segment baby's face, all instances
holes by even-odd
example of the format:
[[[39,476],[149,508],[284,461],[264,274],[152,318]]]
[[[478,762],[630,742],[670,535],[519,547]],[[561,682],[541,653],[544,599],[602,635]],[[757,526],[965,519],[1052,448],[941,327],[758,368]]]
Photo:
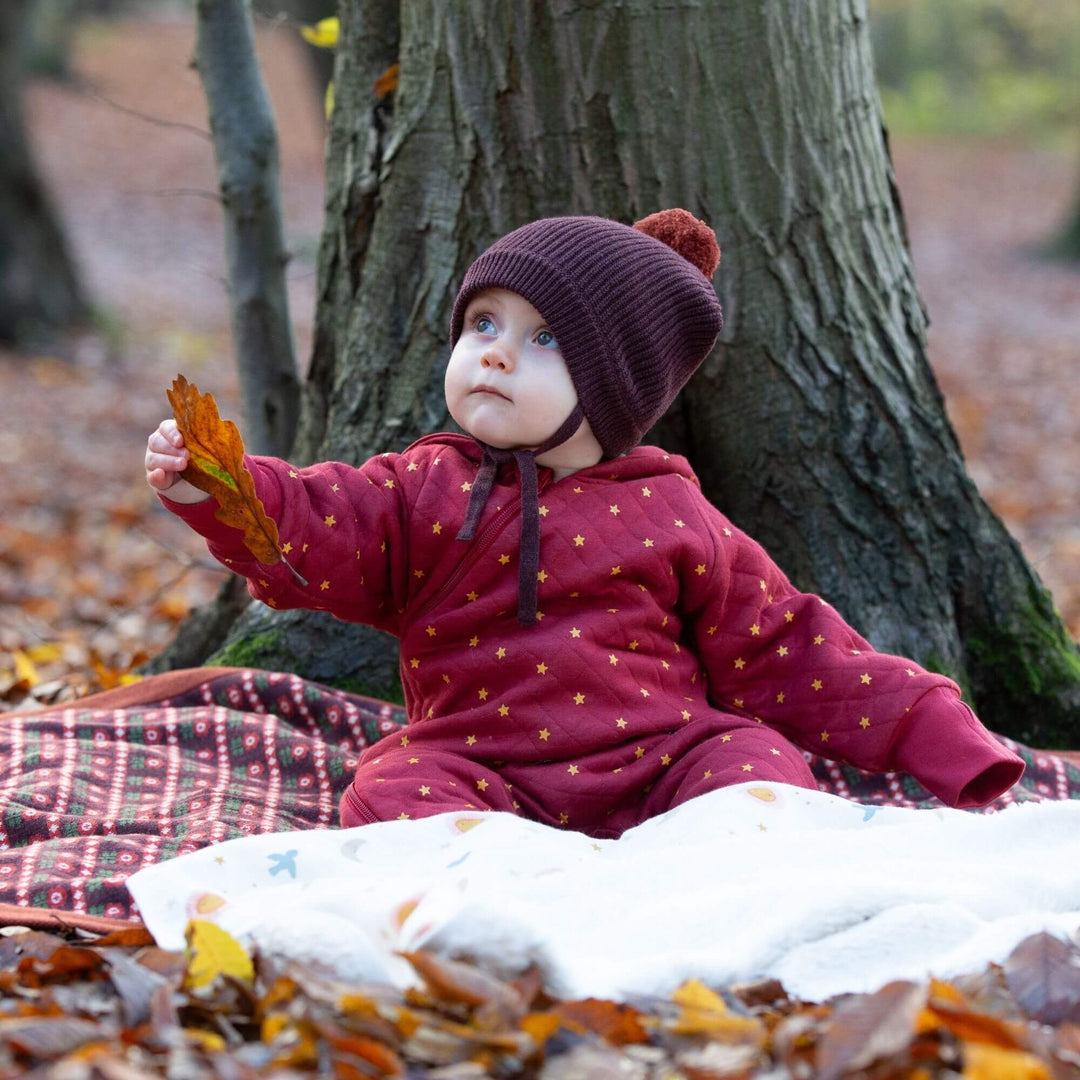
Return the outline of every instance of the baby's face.
[[[466,308],[462,332],[450,358],[445,377],[445,394],[450,414],[463,430],[478,439],[500,449],[535,447],[550,437],[566,419],[577,403],[577,394],[556,339],[538,310],[519,294],[503,289],[489,289],[474,296]]]

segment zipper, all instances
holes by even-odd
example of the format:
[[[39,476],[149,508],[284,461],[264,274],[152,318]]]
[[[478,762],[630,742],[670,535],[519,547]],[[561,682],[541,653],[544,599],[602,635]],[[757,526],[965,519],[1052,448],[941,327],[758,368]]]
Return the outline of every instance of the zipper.
[[[426,603],[411,616],[412,622],[418,619],[424,614],[439,604],[457,585],[465,575],[474,565],[519,508],[522,500],[518,497],[496,514],[488,523],[474,540],[471,548],[453,573],[431,600]]]
[[[357,812],[369,824],[377,823],[380,820],[368,806],[364,800],[356,793],[351,783],[345,791],[345,797],[351,808]]]

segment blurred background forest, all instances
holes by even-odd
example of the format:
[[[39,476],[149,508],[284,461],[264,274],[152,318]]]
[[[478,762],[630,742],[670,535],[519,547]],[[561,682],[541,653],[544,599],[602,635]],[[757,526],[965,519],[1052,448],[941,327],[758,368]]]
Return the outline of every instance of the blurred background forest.
[[[69,309],[78,326],[51,330],[43,325],[0,354],[0,709],[64,699],[115,683],[167,643],[188,609],[211,598],[221,580],[196,537],[158,510],[141,476],[145,436],[167,412],[164,390],[178,370],[214,393],[226,414],[238,412],[225,286],[220,213],[202,89],[191,66],[195,21],[191,3],[146,0],[17,0],[8,7],[24,16],[0,74],[11,83],[20,64],[23,118],[35,165],[60,221],[76,275]],[[929,353],[974,481],[1022,545],[1076,637],[1080,629],[1080,19],[1076,0],[951,0],[870,0],[870,22],[877,72],[920,292],[930,316]],[[332,0],[256,0],[259,56],[279,127],[290,299],[301,367],[310,349],[323,195],[323,96],[329,55],[304,44],[298,28],[334,11]]]

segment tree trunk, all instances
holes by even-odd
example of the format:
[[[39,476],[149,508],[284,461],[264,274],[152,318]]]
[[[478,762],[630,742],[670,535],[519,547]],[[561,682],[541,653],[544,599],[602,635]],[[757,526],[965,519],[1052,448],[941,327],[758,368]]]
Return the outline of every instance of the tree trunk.
[[[532,217],[591,212],[628,221],[664,207],[684,206],[716,227],[725,255],[717,282],[727,318],[722,341],[661,425],[657,441],[690,455],[710,499],[763,542],[800,588],[821,593],[881,650],[904,653],[959,680],[990,727],[1032,743],[1061,746],[1075,741],[1080,717],[1080,656],[1020,551],[969,481],[926,356],[925,315],[917,295],[874,83],[864,0],[810,0],[803,4],[678,5],[650,1],[459,6],[424,0],[396,4],[341,0],[342,35],[328,161],[328,214],[321,252],[316,338],[296,453],[298,460],[333,458],[356,463],[449,424],[441,390],[450,307],[467,265],[492,240]],[[259,617],[260,653],[241,622],[230,647],[282,658],[326,616]],[[402,69],[392,113],[371,101],[372,81],[397,57]],[[353,638],[347,663],[319,678],[334,681],[375,669],[366,647]],[[394,671],[392,652],[384,648],[381,671]]]
[[[1065,222],[1057,235],[1047,247],[1047,253],[1052,257],[1080,263],[1080,182],[1078,182],[1075,193],[1073,203]]]
[[[245,444],[251,453],[285,455],[293,445],[299,411],[299,384],[285,282],[286,253],[283,240],[277,135],[270,104],[259,72],[249,0],[198,0],[196,60],[207,101],[223,208],[233,341],[243,403]]]
[[[21,100],[23,53],[27,38],[31,0],[5,0],[0,5],[0,207],[0,343],[31,348],[80,323],[88,312],[54,207],[34,164],[23,118]]]

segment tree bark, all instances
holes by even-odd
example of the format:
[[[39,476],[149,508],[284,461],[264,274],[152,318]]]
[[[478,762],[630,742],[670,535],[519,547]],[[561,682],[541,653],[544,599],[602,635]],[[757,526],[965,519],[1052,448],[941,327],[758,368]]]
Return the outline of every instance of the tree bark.
[[[223,207],[234,349],[241,387],[245,445],[250,452],[283,456],[292,448],[299,411],[299,385],[285,281],[286,254],[282,232],[277,136],[272,113],[258,67],[249,0],[198,0],[196,61],[207,100]]]
[[[0,342],[20,347],[34,347],[83,322],[87,315],[86,302],[53,204],[34,163],[22,113],[23,55],[32,0],[7,0],[0,4],[0,148],[0,280]]]
[[[1042,586],[968,477],[926,354],[925,314],[918,299],[874,81],[864,0],[811,0],[803,4],[667,5],[654,0],[458,5],[416,0],[397,5],[341,0],[342,35],[328,161],[328,213],[320,257],[319,305],[313,362],[305,390],[296,458],[359,461],[449,424],[441,389],[449,312],[465,268],[488,243],[530,218],[566,213],[593,213],[629,221],[666,206],[684,206],[716,227],[725,255],[717,281],[727,318],[722,341],[658,429],[659,441],[690,456],[709,498],[766,546],[799,587],[822,594],[880,649],[905,654],[959,680],[989,726],[1030,743],[1063,746],[1076,741],[1080,718],[1080,656]],[[324,616],[293,616],[261,625],[282,656]],[[392,112],[371,100],[372,80],[396,58],[402,67]],[[347,664],[322,680],[351,679],[364,646],[354,643]]]
[[[1052,257],[1069,261],[1080,262],[1080,178],[1078,178],[1073,204],[1067,217],[1057,236],[1047,245],[1047,253]]]

